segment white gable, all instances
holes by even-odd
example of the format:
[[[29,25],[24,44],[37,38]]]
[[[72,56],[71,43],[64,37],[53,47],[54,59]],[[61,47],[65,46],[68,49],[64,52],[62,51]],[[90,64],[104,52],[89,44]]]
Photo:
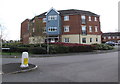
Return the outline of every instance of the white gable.
[[[57,13],[59,14],[59,12],[52,7],[45,15],[46,15],[52,10],[53,10]]]

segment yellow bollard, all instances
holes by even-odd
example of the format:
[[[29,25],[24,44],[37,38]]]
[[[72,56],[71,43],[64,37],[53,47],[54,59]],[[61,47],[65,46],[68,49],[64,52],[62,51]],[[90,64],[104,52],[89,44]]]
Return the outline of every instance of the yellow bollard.
[[[27,64],[29,63],[28,52],[24,52],[23,51],[22,56],[21,62],[22,62],[20,67],[23,68],[30,66]]]

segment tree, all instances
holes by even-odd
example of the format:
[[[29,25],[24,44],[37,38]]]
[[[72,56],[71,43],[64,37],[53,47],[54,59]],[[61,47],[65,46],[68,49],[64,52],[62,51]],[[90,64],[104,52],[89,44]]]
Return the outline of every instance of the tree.
[[[45,29],[45,25],[42,20],[43,19],[41,19],[37,17],[33,18],[35,19],[30,23],[30,36],[31,36],[35,39],[34,42],[34,43],[39,44],[40,44],[40,47],[42,42],[45,38],[46,34],[44,33]],[[34,27],[34,31],[33,33],[33,29]]]

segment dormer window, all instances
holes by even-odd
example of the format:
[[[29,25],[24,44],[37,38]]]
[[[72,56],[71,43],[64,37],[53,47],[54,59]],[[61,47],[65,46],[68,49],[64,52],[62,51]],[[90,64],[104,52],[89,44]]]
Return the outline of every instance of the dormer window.
[[[57,15],[50,15],[49,17],[48,15],[48,20],[57,20]]]
[[[69,16],[64,16],[64,21],[69,21]]]

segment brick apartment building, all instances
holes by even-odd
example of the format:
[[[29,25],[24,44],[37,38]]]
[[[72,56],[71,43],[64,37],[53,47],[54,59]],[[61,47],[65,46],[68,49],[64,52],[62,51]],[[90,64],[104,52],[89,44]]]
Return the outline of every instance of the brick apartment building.
[[[103,33],[102,36],[102,42],[104,43],[108,41],[112,41],[118,43],[116,42],[120,42],[120,32],[110,32],[108,33]]]
[[[52,8],[47,12],[43,13],[37,16],[36,16],[32,19],[31,20],[27,19],[21,23],[21,42],[25,44],[30,44],[43,43],[47,41],[52,42],[58,42],[75,43],[86,44],[99,43],[100,45],[101,41],[101,34],[102,34],[100,26],[100,16],[96,14],[89,11],[77,10],[73,9],[67,10],[62,10],[58,11],[53,8]]]

